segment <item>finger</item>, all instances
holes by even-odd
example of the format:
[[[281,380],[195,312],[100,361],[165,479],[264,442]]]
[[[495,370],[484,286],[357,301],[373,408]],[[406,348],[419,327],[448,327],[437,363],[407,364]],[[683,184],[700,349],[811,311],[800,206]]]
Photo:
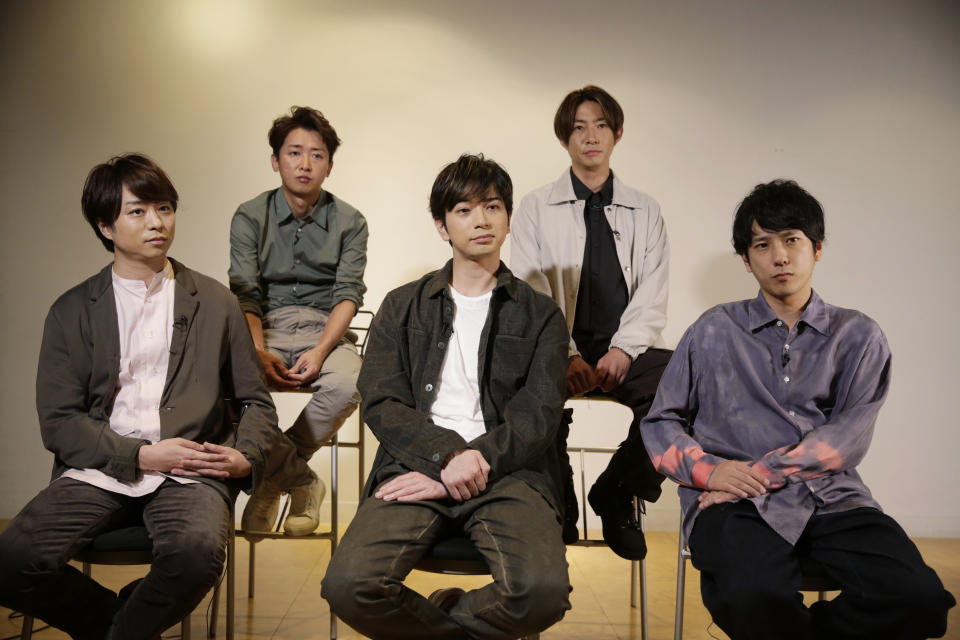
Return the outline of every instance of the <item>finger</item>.
[[[199,476],[202,474],[182,468],[176,467],[169,472],[173,475],[186,476],[195,477]]]

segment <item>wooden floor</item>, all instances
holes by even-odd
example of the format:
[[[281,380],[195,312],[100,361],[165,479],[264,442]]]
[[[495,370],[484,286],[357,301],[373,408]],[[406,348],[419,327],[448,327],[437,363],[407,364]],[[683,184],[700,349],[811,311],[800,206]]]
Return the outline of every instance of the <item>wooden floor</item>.
[[[238,538],[237,621],[237,639],[325,639],[329,637],[329,609],[320,596],[320,585],[329,557],[329,544],[324,541],[268,540],[257,544],[257,577],[255,598],[247,599],[247,542]],[[570,547],[567,554],[573,591],[571,595],[572,609],[561,622],[540,635],[545,640],[576,639],[604,640],[641,638],[641,613],[629,605],[629,564],[604,547]],[[648,532],[649,551],[647,565],[650,640],[670,640],[673,636],[676,569],[676,532],[654,532]],[[960,595],[960,539],[920,539],[916,541],[928,564],[935,568],[948,589]],[[700,600],[698,572],[688,565],[684,638],[688,640],[727,638],[710,620]],[[455,577],[413,572],[407,584],[425,595],[437,588],[456,585],[469,588],[487,583],[487,577]],[[113,590],[142,575],[143,567],[95,567],[93,576]],[[203,638],[203,628],[209,616],[209,595],[193,616],[193,638]],[[20,619],[9,620],[9,611],[0,607],[0,639],[19,632]],[[948,638],[960,638],[960,614],[956,608],[951,612]],[[40,640],[68,637],[49,628],[34,635]],[[340,622],[338,638],[347,639],[363,638]],[[223,609],[221,605],[217,637],[224,637]],[[174,628],[163,637],[177,637],[180,629]]]

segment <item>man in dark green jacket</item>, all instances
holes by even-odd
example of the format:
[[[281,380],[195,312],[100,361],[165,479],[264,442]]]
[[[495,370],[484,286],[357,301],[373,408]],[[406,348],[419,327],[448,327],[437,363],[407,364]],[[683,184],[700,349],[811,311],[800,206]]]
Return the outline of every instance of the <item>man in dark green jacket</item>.
[[[361,506],[331,561],[322,588],[333,612],[370,638],[513,638],[542,630],[558,621],[569,607],[569,582],[560,525],[563,509],[561,471],[565,434],[561,432],[569,335],[557,304],[513,276],[500,261],[500,248],[509,230],[512,195],[511,179],[499,165],[480,156],[464,156],[441,171],[434,184],[430,207],[441,238],[451,244],[453,257],[443,268],[389,293],[373,323],[359,382],[366,422],[381,442]],[[466,534],[485,558],[493,576],[492,584],[468,593],[446,588],[425,599],[402,583],[418,559],[441,537]]]
[[[56,456],[52,482],[27,505],[0,536],[0,604],[35,616],[77,638],[155,638],[195,607],[221,574],[230,522],[230,503],[238,488],[250,491],[263,475],[265,455],[277,444],[277,453],[296,464],[295,448],[279,433],[275,410],[265,385],[246,322],[236,300],[224,286],[166,257],[174,236],[177,193],[166,174],[148,158],[130,153],[95,167],[88,176],[82,199],[83,213],[115,261],[62,296],[52,305],[45,324],[37,375],[37,406],[43,444]],[[147,577],[116,595],[66,563],[100,532],[142,521],[154,542],[154,560]],[[230,398],[243,413],[235,430],[225,406]]]

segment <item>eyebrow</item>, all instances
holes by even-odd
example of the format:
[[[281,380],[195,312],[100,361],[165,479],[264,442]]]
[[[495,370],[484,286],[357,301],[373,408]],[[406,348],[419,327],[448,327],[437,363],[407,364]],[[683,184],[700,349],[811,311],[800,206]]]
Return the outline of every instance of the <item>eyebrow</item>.
[[[607,118],[604,116],[603,116],[593,119],[593,122],[607,122]],[[580,122],[584,122],[584,123],[589,121],[588,119],[580,118],[575,118],[574,123]]]

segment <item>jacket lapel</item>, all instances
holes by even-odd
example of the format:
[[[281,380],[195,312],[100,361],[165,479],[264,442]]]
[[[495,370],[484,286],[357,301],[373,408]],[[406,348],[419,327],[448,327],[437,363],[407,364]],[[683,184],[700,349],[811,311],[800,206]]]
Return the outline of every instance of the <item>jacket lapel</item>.
[[[199,305],[196,295],[196,286],[188,270],[178,263],[171,259],[170,261],[174,268],[176,283],[174,291],[174,317],[172,331],[169,363],[161,403],[165,406],[169,399],[170,385],[183,362],[187,339],[192,328]]]

